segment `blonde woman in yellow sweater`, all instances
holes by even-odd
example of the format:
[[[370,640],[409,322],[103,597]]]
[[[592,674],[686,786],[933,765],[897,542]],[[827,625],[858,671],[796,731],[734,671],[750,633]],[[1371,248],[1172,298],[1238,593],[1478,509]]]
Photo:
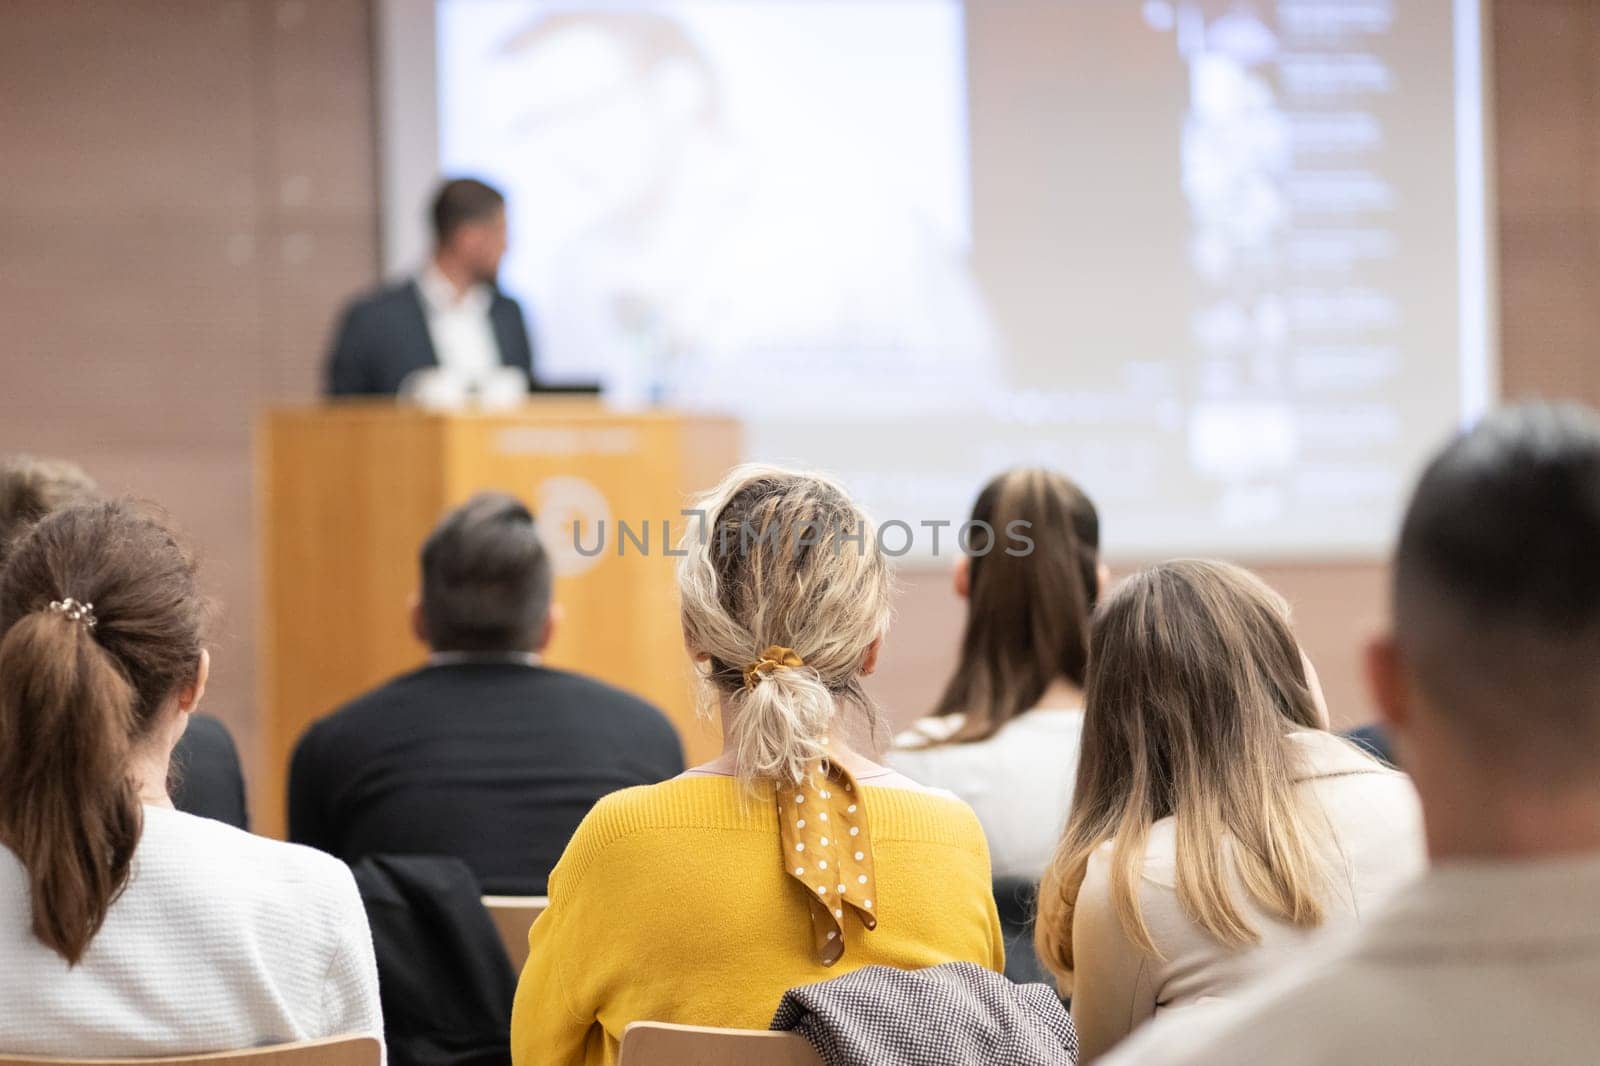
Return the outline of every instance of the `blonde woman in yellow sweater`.
[[[622,1031],[635,1020],[765,1029],[784,990],[874,964],[913,968],[966,960],[1002,970],[1004,958],[984,837],[972,810],[948,794],[928,791],[868,759],[877,726],[861,681],[874,667],[890,616],[890,578],[872,525],[838,486],[823,477],[749,465],[736,470],[697,505],[704,519],[690,521],[679,566],[683,630],[711,708],[720,711],[725,741],[722,756],[670,782],[622,791],[600,802],[580,827],[550,879],[550,907],[535,925],[512,1019],[515,1066],[615,1063]]]

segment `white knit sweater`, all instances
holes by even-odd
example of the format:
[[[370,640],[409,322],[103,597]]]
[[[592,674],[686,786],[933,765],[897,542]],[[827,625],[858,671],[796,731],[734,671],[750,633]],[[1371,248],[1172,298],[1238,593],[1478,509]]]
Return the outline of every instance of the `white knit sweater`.
[[[0,846],[0,1052],[71,1057],[130,1057],[201,1053],[341,1034],[383,1034],[376,971],[368,923],[351,874],[343,864],[319,852],[250,835],[220,823],[163,808],[145,807],[143,834],[133,858],[130,881],[78,965],[71,967],[32,935],[27,875],[14,854]]]
[[[887,761],[897,770],[923,785],[949,790],[974,808],[988,840],[994,876],[1040,879],[1051,858],[1067,819],[1078,766],[1083,712],[1080,708],[1038,707],[1013,718],[996,735],[980,741],[941,744],[965,722],[962,714],[924,719],[899,737]]]

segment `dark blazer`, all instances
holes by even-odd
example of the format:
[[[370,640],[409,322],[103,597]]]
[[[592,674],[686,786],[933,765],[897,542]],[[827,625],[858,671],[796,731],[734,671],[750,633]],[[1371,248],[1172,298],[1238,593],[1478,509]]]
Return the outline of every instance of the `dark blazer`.
[[[357,298],[345,309],[326,369],[326,391],[329,396],[397,394],[404,378],[413,371],[438,366],[420,293],[415,280],[409,280]],[[502,364],[521,369],[533,380],[534,352],[519,303],[496,289],[489,313]]]
[[[369,856],[352,869],[367,914],[376,958],[389,1066],[510,1066],[509,1029],[517,977],[494,925],[481,901],[481,887],[460,860],[434,856]]]
[[[1379,722],[1348,729],[1343,735],[1388,765],[1398,767],[1398,762],[1393,747],[1392,738],[1387,728]]]
[[[222,721],[209,715],[194,714],[173,753],[170,785],[173,802],[180,811],[214,819],[244,830],[249,828],[244,779],[237,750],[228,729]]]
[[[490,894],[545,894],[547,877],[583,818],[598,800],[617,789],[660,782],[683,772],[683,755],[675,729],[656,708],[624,691],[566,671],[506,661],[472,661],[426,667],[388,682],[312,725],[298,742],[292,759],[288,790],[290,840],[326,851],[352,865],[367,855],[449,855],[463,860]]]
[[[1054,980],[1037,955],[1034,945],[1034,935],[1037,910],[1038,884],[1027,877],[1004,877],[993,880],[993,891],[1006,949],[1005,977],[1018,984],[1041,982],[1054,986]]]

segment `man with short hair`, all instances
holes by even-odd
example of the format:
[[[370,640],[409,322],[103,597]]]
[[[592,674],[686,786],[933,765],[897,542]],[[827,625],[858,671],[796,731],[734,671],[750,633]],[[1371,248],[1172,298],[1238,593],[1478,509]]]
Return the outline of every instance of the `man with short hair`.
[[[1529,405],[1498,412],[1448,446],[1428,467],[1411,501],[1393,565],[1393,632],[1374,641],[1367,652],[1370,686],[1422,798],[1432,870],[1366,923],[1349,943],[1330,944],[1290,975],[1227,1007],[1156,1023],[1106,1061],[1141,1066],[1226,1063],[1242,1066],[1333,1064],[1591,1064],[1600,1055],[1600,416],[1576,407]]]
[[[428,664],[362,696],[308,728],[293,753],[289,785],[289,837],[354,863],[367,854],[454,855],[472,869],[488,893],[543,895],[548,874],[591,805],[613,790],[671,779],[684,770],[681,747],[674,728],[654,706],[613,687],[539,663],[555,624],[551,567],[528,508],[508,495],[484,492],[448,514],[431,533],[421,552],[421,593],[413,609],[413,628],[432,651]]]
[[[434,199],[431,212],[435,251],[420,275],[358,298],[346,309],[327,366],[327,392],[331,395],[397,395],[410,374],[439,367],[464,379],[478,380],[502,366],[519,369],[532,381],[533,351],[520,305],[497,288],[499,266],[508,246],[505,201],[501,192],[476,179],[462,178],[443,182]]]

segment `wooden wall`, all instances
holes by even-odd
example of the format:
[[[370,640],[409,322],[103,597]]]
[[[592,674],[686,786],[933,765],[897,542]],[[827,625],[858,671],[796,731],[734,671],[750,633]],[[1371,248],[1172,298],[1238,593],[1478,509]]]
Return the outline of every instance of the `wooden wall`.
[[[337,304],[376,276],[378,226],[369,6],[366,0],[6,0],[0,17],[0,452],[23,450],[78,459],[109,488],[156,500],[169,509],[202,550],[209,586],[222,603],[208,708],[230,720],[248,751],[254,751],[257,574],[251,478],[251,419],[265,404],[314,396],[318,363]]]
[[[1571,397],[1600,406],[1600,4],[1592,0],[1499,0],[1494,6],[1495,131],[1503,388],[1507,396]]]
[[[250,451],[251,419],[267,403],[311,399],[332,316],[343,298],[377,278],[378,214],[370,0],[9,0],[0,7],[0,414],[0,452],[25,450],[80,459],[110,487],[160,500],[204,551],[210,584],[224,604],[209,708],[227,718],[253,752],[256,582]],[[1504,390],[1507,395],[1563,395],[1600,403],[1600,367],[1593,340],[1600,332],[1600,5],[1590,0],[1500,0],[1491,6]],[[1378,564],[1262,568],[1296,603],[1302,633],[1321,669],[1336,714],[1349,722],[1368,716],[1356,657],[1361,639],[1381,616],[1384,572]],[[944,675],[961,620],[945,574],[906,574],[898,624],[877,683],[880,694],[901,718],[929,704]]]

